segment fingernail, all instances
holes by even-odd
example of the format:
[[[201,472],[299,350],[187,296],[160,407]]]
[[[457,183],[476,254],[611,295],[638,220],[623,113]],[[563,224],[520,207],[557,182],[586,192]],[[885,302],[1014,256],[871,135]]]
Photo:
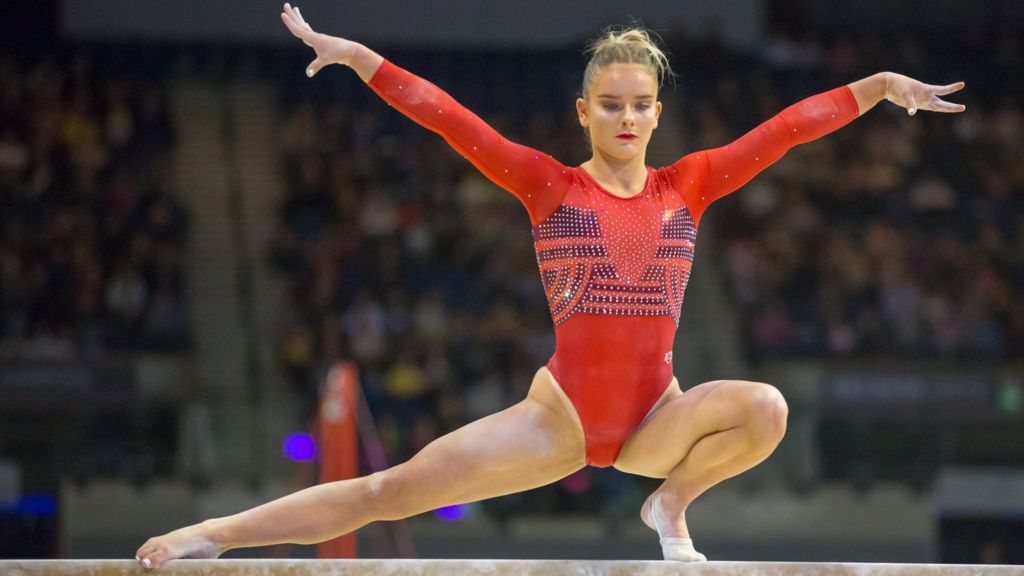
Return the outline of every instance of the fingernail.
[[[135,560],[138,562],[140,560],[138,555],[136,553],[135,558]]]
[[[151,562],[149,558],[146,558],[142,560],[142,564],[147,568],[149,568],[151,566]]]
[[[307,68],[306,73],[308,77],[312,77],[314,73],[313,69],[311,68]]]

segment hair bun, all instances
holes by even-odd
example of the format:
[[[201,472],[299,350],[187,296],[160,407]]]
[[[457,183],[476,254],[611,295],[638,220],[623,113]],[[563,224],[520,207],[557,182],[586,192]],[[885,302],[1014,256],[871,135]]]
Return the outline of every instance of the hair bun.
[[[672,74],[668,59],[664,52],[651,37],[651,33],[644,28],[636,26],[620,27],[613,26],[606,29],[600,36],[589,43],[584,53],[590,55],[584,80],[584,94],[594,72],[614,63],[635,63],[651,67],[660,88],[666,78]]]

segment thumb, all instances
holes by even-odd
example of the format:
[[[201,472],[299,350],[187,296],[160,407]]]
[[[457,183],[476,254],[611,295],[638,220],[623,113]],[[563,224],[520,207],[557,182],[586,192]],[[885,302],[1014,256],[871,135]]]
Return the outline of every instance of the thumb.
[[[306,73],[308,77],[312,77],[326,64],[319,57],[311,62],[306,69]]]

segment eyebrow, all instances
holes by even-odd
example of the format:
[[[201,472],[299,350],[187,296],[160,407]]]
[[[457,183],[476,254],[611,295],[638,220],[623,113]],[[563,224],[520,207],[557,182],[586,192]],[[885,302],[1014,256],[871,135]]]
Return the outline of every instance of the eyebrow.
[[[620,99],[620,96],[612,94],[600,94],[596,97],[601,98],[616,99]],[[646,95],[641,95],[636,97],[637,100],[652,99],[654,98],[654,96],[645,94]]]

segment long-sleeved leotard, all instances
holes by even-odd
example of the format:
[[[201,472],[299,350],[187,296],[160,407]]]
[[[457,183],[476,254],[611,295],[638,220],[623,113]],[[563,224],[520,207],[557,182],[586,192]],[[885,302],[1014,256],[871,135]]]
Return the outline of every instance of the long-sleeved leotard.
[[[579,167],[567,167],[546,154],[509,141],[437,87],[385,60],[368,84],[384,100],[421,125],[441,135],[494,183],[515,195],[527,209],[532,225],[538,264],[556,332],[556,350],[546,366],[574,406],[584,428],[588,464],[604,467],[613,464],[624,442],[671,382],[673,342],[689,275],[699,219],[709,203],[736,190],[794,146],[824,136],[856,118],[859,106],[847,85],[810,97],[789,107],[727,146],[688,154],[667,168],[647,168],[647,182],[641,194],[628,198],[613,196]]]

